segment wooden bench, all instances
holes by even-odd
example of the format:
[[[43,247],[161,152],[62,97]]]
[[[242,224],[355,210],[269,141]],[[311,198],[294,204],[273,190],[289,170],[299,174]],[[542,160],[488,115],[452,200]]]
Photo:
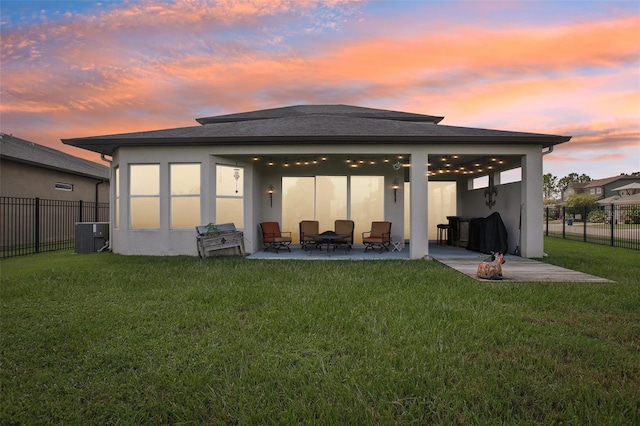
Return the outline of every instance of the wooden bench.
[[[206,225],[196,227],[197,235],[197,239],[198,255],[202,258],[217,256],[240,255],[244,255],[244,239],[243,232],[237,231],[233,223],[228,223],[224,224],[218,224],[213,227]]]

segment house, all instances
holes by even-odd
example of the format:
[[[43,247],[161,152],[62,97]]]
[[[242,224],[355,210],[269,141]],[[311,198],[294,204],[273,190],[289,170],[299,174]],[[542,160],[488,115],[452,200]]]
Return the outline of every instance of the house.
[[[569,141],[571,137],[554,135],[440,125],[444,117],[343,105],[299,105],[279,108],[199,118],[199,126],[69,139],[63,143],[110,156],[112,177],[111,246],[115,253],[154,255],[197,255],[194,225],[231,222],[244,231],[246,252],[262,250],[259,222],[276,221],[296,236],[298,221],[317,218],[322,229],[332,229],[334,218],[355,220],[355,244],[361,243],[361,233],[369,230],[372,220],[392,221],[392,234],[408,239],[410,258],[429,256],[429,235],[435,235],[437,221],[429,219],[429,212],[438,209],[441,200],[453,196],[456,217],[484,217],[499,211],[508,230],[510,247],[519,246],[521,255],[527,257],[543,257],[542,215],[542,156],[552,151],[555,145]],[[430,196],[430,184],[442,183],[453,190]],[[518,178],[506,180],[514,171]]]
[[[631,183],[635,182],[640,183],[640,176],[621,175],[612,177],[595,180],[588,182],[572,183],[562,192],[562,200],[566,200],[568,196],[575,193],[582,194],[586,194],[595,196],[600,200],[616,195],[616,188],[627,183]]]
[[[7,197],[36,198],[58,200],[98,202],[109,202],[109,168],[91,161],[85,160],[8,134],[0,133],[0,196]]]
[[[618,187],[613,190],[616,194],[606,198],[597,201],[597,204],[603,206],[608,222],[613,215],[615,223],[640,223],[640,177],[636,177],[634,182]]]

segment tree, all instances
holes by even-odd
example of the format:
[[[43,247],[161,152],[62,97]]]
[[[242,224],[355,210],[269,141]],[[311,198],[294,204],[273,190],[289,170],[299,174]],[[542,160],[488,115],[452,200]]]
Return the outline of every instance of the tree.
[[[585,174],[579,175],[576,173],[570,173],[570,174],[560,179],[557,184],[558,190],[561,192],[567,189],[571,183],[582,183],[589,182],[592,180],[589,176]]]
[[[594,195],[585,194],[581,193],[575,193],[568,196],[563,205],[566,209],[566,212],[573,215],[577,214],[581,214],[586,208],[587,213],[592,209],[597,206],[598,197]]]
[[[545,204],[552,204],[558,194],[558,178],[550,173],[548,173],[543,175],[543,197],[545,201]]]

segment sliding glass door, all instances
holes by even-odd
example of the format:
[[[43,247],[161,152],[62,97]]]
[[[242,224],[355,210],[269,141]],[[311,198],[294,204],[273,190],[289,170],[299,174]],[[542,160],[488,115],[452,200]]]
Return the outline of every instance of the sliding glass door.
[[[362,242],[362,232],[371,231],[371,221],[380,221],[384,220],[384,176],[352,176],[350,190],[350,219],[355,222],[354,239],[354,243],[358,244]]]
[[[384,219],[384,178],[380,176],[317,176],[313,177],[282,177],[283,199],[283,228],[292,232],[293,241],[299,241],[299,222],[303,220],[315,220],[319,221],[320,232],[334,229],[334,220],[339,219],[353,219],[356,225],[354,235],[355,243],[361,243],[361,233],[369,230],[371,221]]]

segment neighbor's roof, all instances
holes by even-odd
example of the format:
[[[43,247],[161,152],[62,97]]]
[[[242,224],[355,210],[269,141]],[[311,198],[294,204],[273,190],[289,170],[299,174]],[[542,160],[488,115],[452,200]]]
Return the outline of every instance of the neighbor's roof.
[[[554,135],[438,125],[443,117],[343,105],[300,105],[235,114],[230,114],[196,119],[202,126],[197,126],[151,131],[69,139],[62,139],[64,143],[111,156],[120,146],[172,146],[209,145],[306,144],[362,144],[403,143],[423,144],[442,143],[486,143],[499,144],[512,143],[537,144],[547,147],[569,141],[571,137]]]
[[[632,195],[622,197],[618,195],[611,196],[601,200],[598,200],[597,203],[601,205],[613,204],[617,205],[632,204],[640,204],[640,192]]]
[[[0,158],[37,166],[49,169],[57,170],[93,178],[109,180],[109,168],[100,164],[73,156],[54,149],[50,148],[25,140],[15,137],[9,134],[0,133]]]
[[[615,182],[623,180],[627,180],[640,179],[640,177],[636,176],[626,175],[613,176],[615,177],[604,178],[587,182],[577,183],[572,183],[568,186],[575,189],[584,189],[589,188],[600,187]],[[618,187],[613,190],[619,189]]]
[[[631,183],[626,185],[612,189],[615,191],[628,190],[640,190],[640,183],[636,182]],[[640,177],[638,177],[636,178],[640,180]]]

